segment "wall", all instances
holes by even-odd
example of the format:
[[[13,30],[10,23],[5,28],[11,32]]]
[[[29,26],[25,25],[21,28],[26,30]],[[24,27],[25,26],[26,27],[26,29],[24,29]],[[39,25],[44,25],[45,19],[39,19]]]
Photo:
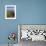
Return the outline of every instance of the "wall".
[[[3,43],[8,43],[8,41],[7,37],[10,31],[11,32],[16,32],[16,35],[18,31],[17,28],[17,24],[46,24],[46,0],[0,0],[0,44]],[[9,4],[16,5],[16,16],[17,16],[16,20],[6,20],[4,19],[5,13],[5,8],[3,7],[7,4],[8,5]],[[16,42],[17,44],[17,39]]]

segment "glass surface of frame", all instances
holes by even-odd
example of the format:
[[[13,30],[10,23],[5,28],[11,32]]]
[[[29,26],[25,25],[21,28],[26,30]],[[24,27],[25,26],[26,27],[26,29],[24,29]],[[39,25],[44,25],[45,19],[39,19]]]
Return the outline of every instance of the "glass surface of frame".
[[[37,41],[46,41],[46,25],[44,24],[39,25],[41,24],[19,24],[18,27],[18,40],[19,42],[24,39],[26,40]]]
[[[16,19],[16,5],[5,5],[5,19]]]

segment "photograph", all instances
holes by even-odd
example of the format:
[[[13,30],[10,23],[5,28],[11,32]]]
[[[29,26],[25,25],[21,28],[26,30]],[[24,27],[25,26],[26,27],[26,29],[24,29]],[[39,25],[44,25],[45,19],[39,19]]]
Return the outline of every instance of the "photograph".
[[[5,5],[5,19],[16,19],[16,5]]]
[[[37,42],[37,43],[41,41],[44,41],[45,43],[46,39],[46,25],[40,25],[36,24],[38,25],[34,24],[19,24],[18,27],[18,41],[20,44],[20,46],[24,46],[28,44],[28,46],[31,46],[32,42]]]

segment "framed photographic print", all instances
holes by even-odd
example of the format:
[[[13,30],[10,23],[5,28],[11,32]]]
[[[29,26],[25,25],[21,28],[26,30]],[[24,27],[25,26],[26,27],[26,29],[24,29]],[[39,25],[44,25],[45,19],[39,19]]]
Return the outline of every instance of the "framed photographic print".
[[[16,5],[5,5],[5,19],[16,19]]]
[[[18,42],[19,42],[23,43],[21,41],[25,40],[38,41],[46,41],[46,24],[18,24]]]

